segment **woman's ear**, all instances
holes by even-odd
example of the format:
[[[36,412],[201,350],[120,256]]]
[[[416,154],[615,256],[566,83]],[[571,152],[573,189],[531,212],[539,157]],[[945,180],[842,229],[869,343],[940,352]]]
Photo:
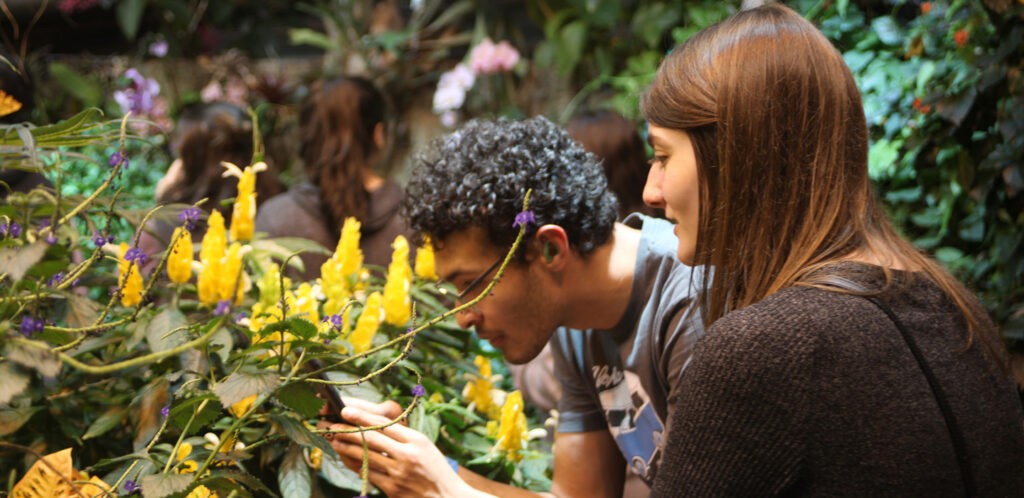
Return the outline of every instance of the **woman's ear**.
[[[379,150],[383,149],[386,143],[386,137],[384,123],[379,121],[373,128],[373,140],[375,147]]]
[[[534,246],[539,253],[540,262],[552,269],[558,270],[564,266],[570,250],[568,243],[568,239],[564,229],[560,225],[542,225],[534,235]]]

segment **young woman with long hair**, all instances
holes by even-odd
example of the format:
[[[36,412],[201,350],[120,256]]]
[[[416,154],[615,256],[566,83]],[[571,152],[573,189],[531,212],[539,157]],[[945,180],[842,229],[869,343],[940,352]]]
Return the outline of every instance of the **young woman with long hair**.
[[[708,328],[685,374],[654,491],[656,496],[838,495],[1019,496],[1024,487],[1024,416],[999,333],[975,297],[932,259],[917,250],[897,233],[873,196],[867,169],[868,133],[859,91],[841,55],[812,24],[785,6],[774,4],[742,12],[694,36],[667,56],[642,102],[654,155],[644,199],[677,222],[678,256],[685,263],[710,267],[701,283],[699,303]]]
[[[301,115],[300,150],[308,180],[267,202],[257,216],[256,229],[275,237],[290,236],[310,239],[331,250],[336,247],[344,218],[351,216],[361,221],[361,247],[367,264],[387,265],[391,256],[390,245],[397,234],[406,234],[406,226],[398,211],[403,194],[399,185],[380,176],[373,168],[385,146],[385,129],[386,103],[384,97],[370,81],[356,77],[340,77],[326,82],[313,93]],[[304,253],[305,277],[312,278],[318,275],[327,255]]]

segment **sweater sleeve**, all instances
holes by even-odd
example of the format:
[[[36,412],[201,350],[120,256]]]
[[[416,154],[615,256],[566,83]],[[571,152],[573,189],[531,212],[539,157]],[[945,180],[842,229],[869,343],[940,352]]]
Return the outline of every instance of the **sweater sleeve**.
[[[799,471],[803,449],[801,430],[809,412],[806,386],[813,375],[814,335],[801,333],[797,324],[785,317],[777,319],[756,313],[744,313],[750,309],[728,315],[714,325],[697,345],[692,362],[683,376],[668,430],[665,455],[658,471],[652,496],[760,496],[775,494],[794,483]]]

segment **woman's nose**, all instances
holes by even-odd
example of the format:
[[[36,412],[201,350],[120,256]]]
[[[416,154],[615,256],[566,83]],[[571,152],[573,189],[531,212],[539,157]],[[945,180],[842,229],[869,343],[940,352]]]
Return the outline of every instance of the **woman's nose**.
[[[661,188],[662,173],[659,167],[652,166],[649,171],[646,183],[645,184],[642,197],[645,204],[655,208],[663,209],[665,206]]]

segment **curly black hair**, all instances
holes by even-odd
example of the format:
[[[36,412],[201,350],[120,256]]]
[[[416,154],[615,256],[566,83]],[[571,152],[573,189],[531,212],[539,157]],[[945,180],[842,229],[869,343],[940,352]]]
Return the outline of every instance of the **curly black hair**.
[[[537,223],[528,227],[527,235],[531,236],[538,226],[549,224],[560,225],[566,231],[570,245],[581,254],[587,254],[609,240],[617,215],[617,199],[608,189],[605,175],[597,157],[587,152],[561,128],[542,116],[526,120],[471,121],[459,130],[436,140],[425,150],[415,157],[403,207],[406,218],[416,235],[428,235],[436,241],[444,241],[449,234],[476,226],[484,229],[490,242],[499,247],[510,247],[517,233],[513,223],[528,189],[532,190],[529,208],[534,214]]]

